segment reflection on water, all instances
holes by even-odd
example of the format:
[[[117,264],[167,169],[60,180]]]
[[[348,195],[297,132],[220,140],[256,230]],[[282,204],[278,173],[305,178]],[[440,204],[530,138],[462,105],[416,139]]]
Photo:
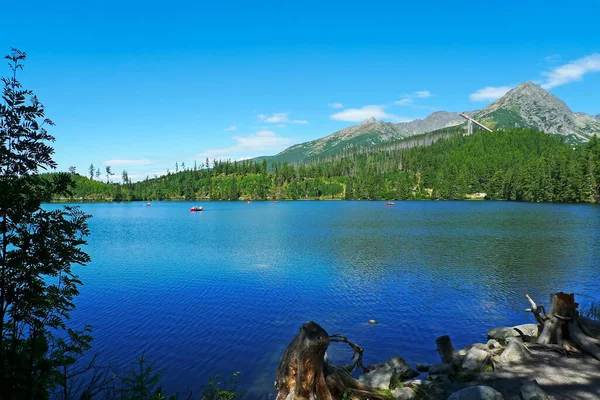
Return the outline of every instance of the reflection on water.
[[[126,366],[143,350],[166,369],[164,387],[170,391],[181,391],[205,381],[210,374],[240,371],[251,398],[267,398],[273,391],[274,374],[281,354],[302,323],[313,319],[331,333],[342,333],[366,348],[365,362],[378,362],[397,354],[412,362],[436,362],[435,337],[450,333],[457,347],[485,339],[488,328],[532,321],[524,311],[526,292],[543,302],[552,291],[565,290],[600,298],[600,207],[585,205],[546,205],[488,202],[399,202],[392,208],[378,202],[303,202],[205,203],[205,213],[189,213],[190,203],[155,203],[147,208],[139,204],[84,204],[83,209],[93,215],[89,250],[94,262],[80,271],[84,284],[74,321],[94,325],[95,347],[106,359]],[[349,355],[342,346],[330,349],[330,357],[346,362]],[[378,319],[380,325],[367,326],[368,319]]]

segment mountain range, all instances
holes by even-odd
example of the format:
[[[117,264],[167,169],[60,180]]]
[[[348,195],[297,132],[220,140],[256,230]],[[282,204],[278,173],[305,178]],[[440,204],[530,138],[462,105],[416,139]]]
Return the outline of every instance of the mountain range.
[[[575,142],[586,141],[595,134],[600,135],[600,114],[596,115],[574,112],[560,99],[532,82],[525,82],[512,89],[501,98],[481,110],[464,112],[493,129],[516,128],[530,128],[539,130],[549,134],[566,136],[568,140]],[[322,138],[294,145],[273,156],[261,157],[271,162],[288,162],[292,163],[336,155],[350,149],[370,147],[403,140],[419,135],[445,128],[467,124],[459,112],[436,111],[425,118],[401,123],[392,123],[369,118],[360,124],[345,128]]]

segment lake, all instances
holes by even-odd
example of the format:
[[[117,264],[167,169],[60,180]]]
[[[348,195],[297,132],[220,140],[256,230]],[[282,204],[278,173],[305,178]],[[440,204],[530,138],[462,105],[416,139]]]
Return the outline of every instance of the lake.
[[[170,393],[198,387],[212,374],[227,374],[239,370],[249,399],[267,399],[272,395],[276,369],[283,352],[303,322],[314,320],[331,333],[341,333],[365,348],[365,364],[382,362],[397,354],[411,362],[436,362],[435,338],[448,333],[457,348],[479,341],[485,342],[488,329],[498,326],[533,322],[533,316],[522,311],[528,306],[525,293],[546,304],[552,291],[576,292],[580,301],[600,300],[600,207],[592,205],[561,205],[496,202],[397,202],[394,207],[386,207],[384,202],[284,201],[276,202],[201,202],[207,211],[192,214],[187,202],[154,202],[150,208],[138,203],[82,204],[82,209],[92,215],[88,250],[93,262],[77,270],[84,283],[72,321],[94,325],[94,347],[104,360],[126,367],[143,351],[164,370],[163,387]],[[329,349],[330,358],[347,364],[351,354],[346,345],[336,344]],[[367,325],[369,319],[378,320],[379,325]]]

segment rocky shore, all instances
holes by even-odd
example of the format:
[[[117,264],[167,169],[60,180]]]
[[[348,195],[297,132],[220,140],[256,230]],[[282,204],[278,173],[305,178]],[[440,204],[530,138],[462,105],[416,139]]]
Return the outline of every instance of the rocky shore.
[[[358,380],[383,390],[388,390],[395,400],[423,399],[464,400],[491,400],[600,399],[600,361],[579,352],[537,345],[534,339],[538,337],[538,324],[528,324],[511,327],[503,327],[489,330],[487,343],[476,343],[456,351],[451,346],[448,336],[438,337],[438,344],[443,343],[441,354],[443,358],[444,351],[450,348],[451,359],[444,359],[438,364],[416,364],[413,370],[408,363],[398,356],[383,364],[367,367],[371,371],[360,376]]]
[[[476,343],[458,350],[454,349],[451,338],[443,335],[436,340],[440,364],[417,364],[413,367],[398,355],[386,362],[365,367],[362,363],[362,348],[340,335],[328,336],[324,329],[314,322],[304,324],[284,354],[277,372],[277,400],[410,400],[415,399],[446,400],[585,400],[600,399],[600,359],[596,350],[600,345],[600,322],[580,316],[572,294],[557,293],[552,295],[549,313],[527,296],[532,306],[531,311],[538,323],[496,328],[489,331],[487,343]],[[342,342],[351,346],[355,355],[353,364],[335,367],[327,361],[326,351],[330,342]],[[357,378],[351,372],[363,373]]]

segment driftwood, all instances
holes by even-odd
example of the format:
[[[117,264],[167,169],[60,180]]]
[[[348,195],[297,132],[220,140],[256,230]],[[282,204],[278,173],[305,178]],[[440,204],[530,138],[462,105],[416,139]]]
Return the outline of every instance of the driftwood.
[[[363,349],[339,334],[330,336],[321,326],[312,321],[303,325],[284,353],[276,375],[277,400],[336,400],[344,398],[355,400],[387,400],[391,397],[378,390],[364,384],[353,377],[346,368],[335,366],[325,361],[325,352],[331,342],[343,342],[350,345],[354,352],[354,366],[366,370],[362,364],[362,355]]]
[[[578,349],[583,353],[593,357],[600,361],[600,321],[596,321],[580,316],[577,310],[578,305],[575,301],[574,294],[568,294],[561,292],[552,294],[548,313],[543,306],[538,306],[530,296],[526,295],[531,307],[525,310],[532,312],[536,320],[540,326],[537,343],[542,346],[557,346],[566,350],[571,351]]]

